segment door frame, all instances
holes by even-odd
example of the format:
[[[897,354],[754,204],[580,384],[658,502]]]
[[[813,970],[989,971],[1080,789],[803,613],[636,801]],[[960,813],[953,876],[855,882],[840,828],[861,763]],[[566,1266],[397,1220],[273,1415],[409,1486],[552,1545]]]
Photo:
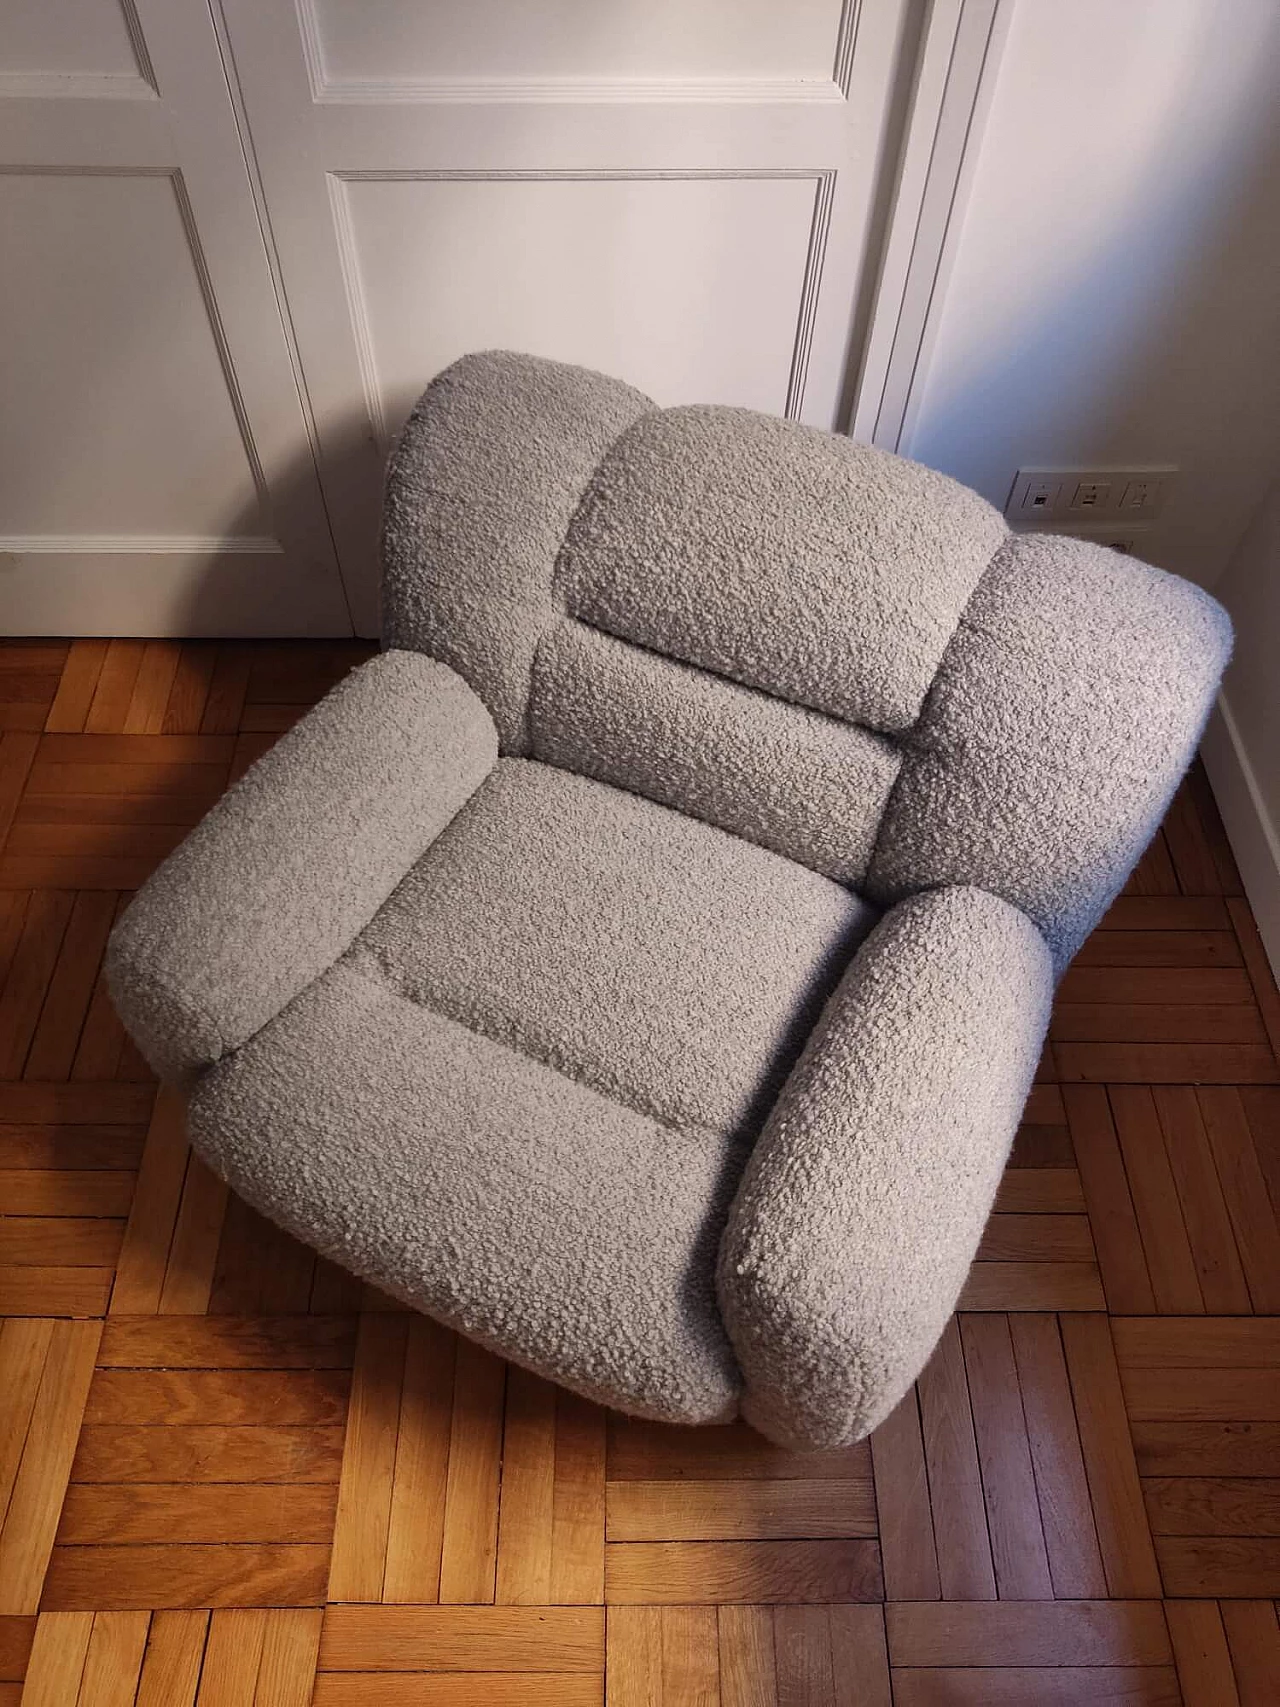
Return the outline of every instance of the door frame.
[[[882,241],[879,274],[846,431],[854,438],[894,452],[909,451],[911,433],[920,404],[981,143],[1016,0],[931,0],[922,30],[889,218]]]

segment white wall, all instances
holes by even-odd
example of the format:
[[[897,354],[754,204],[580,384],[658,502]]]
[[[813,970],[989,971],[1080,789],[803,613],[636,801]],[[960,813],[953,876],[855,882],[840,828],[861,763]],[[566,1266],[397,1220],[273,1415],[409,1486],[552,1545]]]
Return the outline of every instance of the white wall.
[[[1177,464],[1183,471],[1180,495],[1142,549],[1152,560],[1212,585],[1280,463],[1280,7],[1271,0],[1016,0],[923,384],[917,388],[902,447],[908,454],[954,474],[1002,506],[1017,467]]]
[[[1232,613],[1237,633],[1235,656],[1226,677],[1221,703],[1207,734],[1204,749],[1206,763],[1270,959],[1280,976],[1280,481],[1276,481],[1214,590]]]

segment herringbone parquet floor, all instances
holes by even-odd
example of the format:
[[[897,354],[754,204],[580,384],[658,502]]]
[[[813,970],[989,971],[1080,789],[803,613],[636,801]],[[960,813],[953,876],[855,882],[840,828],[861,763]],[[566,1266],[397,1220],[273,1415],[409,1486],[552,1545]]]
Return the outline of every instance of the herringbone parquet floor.
[[[917,1389],[870,1444],[829,1456],[777,1452],[742,1427],[688,1432],[607,1416],[390,1305],[260,1220],[187,1153],[179,1105],[157,1089],[113,1017],[98,972],[109,925],[128,895],[236,774],[367,649],[348,645],[224,645],[81,641],[0,648],[0,1313],[0,1707],[447,1707],[585,1707],[607,1695],[610,1707],[1095,1707],[1275,1707],[1280,1693],[1280,1110],[1280,1004],[1203,778],[1184,788],[1137,876],[1064,980],[1049,1047],[964,1304]]]

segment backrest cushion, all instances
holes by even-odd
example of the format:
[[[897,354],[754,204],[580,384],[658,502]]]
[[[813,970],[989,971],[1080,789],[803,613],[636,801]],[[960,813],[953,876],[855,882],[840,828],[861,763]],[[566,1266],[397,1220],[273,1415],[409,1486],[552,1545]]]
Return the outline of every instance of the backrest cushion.
[[[529,752],[527,721],[530,678],[537,640],[560,613],[552,598],[552,572],[571,517],[601,457],[628,424],[654,405],[634,388],[587,370],[503,351],[466,356],[439,375],[416,405],[398,441],[388,471],[382,536],[384,645],[427,652],[456,670],[486,704],[495,720],[504,754]]]
[[[534,757],[644,795],[774,850],[888,904],[919,890],[953,884],[985,888],[1024,910],[1044,932],[1060,971],[1118,890],[1155,828],[1194,748],[1231,643],[1226,613],[1197,587],[1099,546],[1061,536],[1011,536],[992,506],[949,478],[844,438],[735,408],[658,409],[632,388],[580,368],[499,352],[465,357],[435,380],[413,413],[390,464],[384,532],[384,635],[389,645],[425,651],[456,669],[492,711],[504,754]]]
[[[1046,936],[1059,974],[1106,909],[1154,833],[1198,741],[1231,646],[1230,620],[1216,601],[1185,580],[1081,539],[1035,534],[1011,538],[980,582],[942,661],[921,718],[906,743],[903,767],[886,812],[866,885],[870,897],[884,906],[920,889],[952,884],[984,887],[1025,911]]]
[[[817,711],[887,733],[912,726],[961,612],[1007,530],[1000,515],[975,493],[932,471],[845,438],[740,409],[690,406],[641,416],[614,445],[595,474],[569,529],[558,572],[568,613],[621,638]]]
[[[538,650],[532,700],[531,741],[535,757],[667,804],[794,860],[839,882],[858,884],[866,872],[881,817],[900,764],[898,747],[878,735],[608,636],[569,618],[550,631]]]

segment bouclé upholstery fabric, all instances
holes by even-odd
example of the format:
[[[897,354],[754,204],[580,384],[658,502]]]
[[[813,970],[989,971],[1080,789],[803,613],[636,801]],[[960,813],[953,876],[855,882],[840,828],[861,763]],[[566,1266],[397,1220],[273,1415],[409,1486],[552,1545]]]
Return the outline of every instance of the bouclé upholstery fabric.
[[[384,646],[259,761],[142,889],[115,929],[107,969],[124,1022],[162,1076],[189,1087],[192,1142],[246,1200],[348,1268],[496,1351],[607,1405],[677,1423],[746,1419],[780,1444],[834,1448],[863,1436],[892,1409],[932,1351],[972,1261],[1035,1070],[1056,980],[1139,859],[1193,753],[1231,645],[1221,607],[1187,582],[1078,539],[1012,535],[989,504],[944,476],[837,436],[733,408],[661,408],[617,380],[526,355],[466,356],[435,379],[411,415],[390,463],[383,528]]]

